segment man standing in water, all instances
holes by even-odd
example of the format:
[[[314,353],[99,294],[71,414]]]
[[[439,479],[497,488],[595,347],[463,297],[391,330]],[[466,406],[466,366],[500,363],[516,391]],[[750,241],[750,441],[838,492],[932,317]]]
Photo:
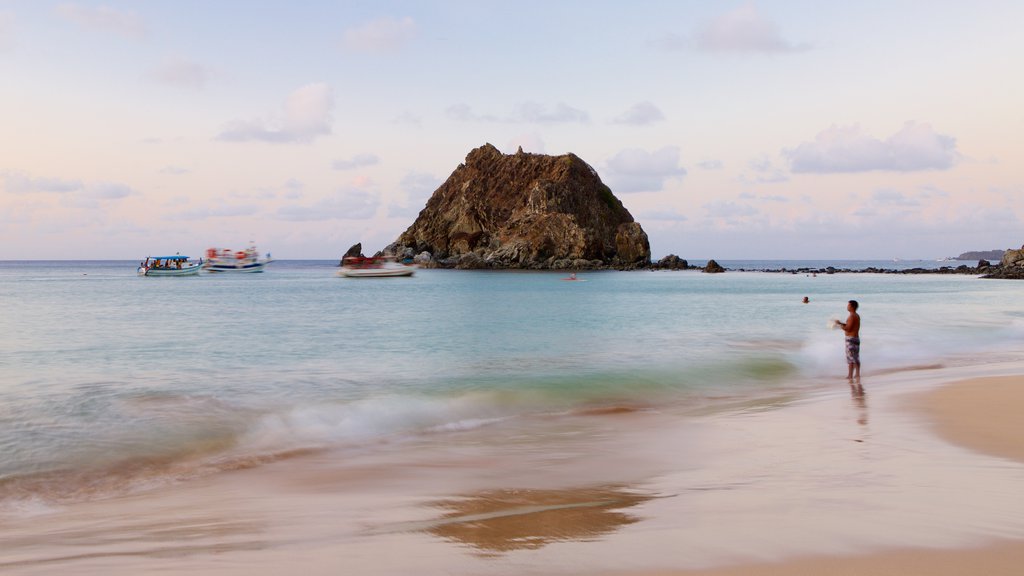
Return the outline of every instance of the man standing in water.
[[[859,305],[856,300],[849,300],[847,308],[849,315],[845,323],[836,320],[836,324],[843,328],[845,336],[845,343],[846,357],[848,365],[848,379],[852,381],[855,379],[859,382],[860,376],[860,361],[859,357],[860,345],[859,334],[860,322],[860,318],[857,312]]]

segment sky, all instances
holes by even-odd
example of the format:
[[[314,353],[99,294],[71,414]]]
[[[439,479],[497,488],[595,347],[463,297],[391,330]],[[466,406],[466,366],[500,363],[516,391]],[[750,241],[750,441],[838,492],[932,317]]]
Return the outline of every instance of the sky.
[[[1024,33],[1024,3],[1017,1],[778,1],[746,2],[554,0],[336,1],[149,0],[144,2],[61,2],[0,0],[0,259],[138,259],[162,253],[200,254],[209,247],[240,249],[252,241],[278,259],[337,259],[357,241],[371,254],[395,240],[471,150],[490,142],[506,153],[576,154],[593,167],[649,235],[654,260],[672,253],[688,259],[934,259],[972,250],[1016,248],[1024,244]]]

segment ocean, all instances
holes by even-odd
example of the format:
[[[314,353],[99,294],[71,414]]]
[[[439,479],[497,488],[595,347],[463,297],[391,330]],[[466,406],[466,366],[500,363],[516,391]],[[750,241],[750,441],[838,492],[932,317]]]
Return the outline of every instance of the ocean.
[[[842,333],[829,327],[832,319],[845,319],[848,299],[860,302],[863,372],[868,391],[897,386],[893,374],[1024,361],[1024,284],[969,276],[853,274],[817,275],[732,271],[717,276],[694,271],[585,272],[566,282],[564,273],[419,270],[412,278],[344,279],[330,261],[276,261],[263,274],[160,278],[136,277],[134,261],[0,263],[0,534],[24,534],[40,518],[55,522],[73,513],[101,523],[101,507],[117,502],[160,502],[162,494],[233,484],[241,473],[252,486],[285,470],[332,480],[313,491],[360,518],[337,539],[381,545],[394,533],[418,533],[412,521],[429,521],[424,499],[494,489],[501,478],[520,487],[594,489],[593,501],[654,498],[659,491],[634,487],[719,458],[688,442],[658,454],[631,453],[624,438],[651,433],[650,425],[713,427],[740,414],[770,413],[845,389]],[[26,545],[7,558],[9,568],[76,567],[68,552],[40,552]],[[720,262],[732,268],[893,267],[893,262]],[[394,507],[360,509],[360,498],[415,504],[411,515]],[[262,532],[260,549],[287,547],[293,536]],[[273,512],[287,525],[304,523],[295,507]],[[104,539],[92,546],[123,558],[115,539]],[[480,544],[463,564],[469,572],[479,569]],[[459,540],[431,523],[434,540]],[[563,541],[600,541],[599,532]],[[610,450],[614,466],[600,464]],[[643,521],[636,517],[611,531]],[[200,547],[183,555],[203,556]]]

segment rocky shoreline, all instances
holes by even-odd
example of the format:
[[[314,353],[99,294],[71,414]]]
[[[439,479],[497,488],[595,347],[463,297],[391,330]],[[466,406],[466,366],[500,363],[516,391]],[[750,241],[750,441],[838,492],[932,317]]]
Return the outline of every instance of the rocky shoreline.
[[[711,260],[703,267],[689,265],[687,261],[672,254],[652,263],[649,270],[698,270],[709,273],[720,273],[725,271],[801,274],[807,275],[858,274],[934,275],[970,275],[988,279],[1024,279],[1024,247],[1020,250],[1008,251],[1002,262],[993,264],[986,260],[979,260],[975,267],[964,264],[955,267],[947,266],[936,268],[923,268],[891,269],[875,267],[868,267],[859,269],[828,267],[813,267],[762,269],[738,268],[723,268],[715,260]]]
[[[975,267],[964,264],[955,267],[947,266],[936,268],[922,268],[892,269],[873,267],[859,269],[828,267],[809,267],[768,269],[734,268],[723,268],[715,260],[711,260],[703,267],[689,265],[687,261],[675,255],[671,255],[651,263],[650,270],[698,270],[709,273],[718,273],[726,271],[801,274],[807,275],[858,274],[934,275],[969,275],[992,279],[1024,279],[1024,249],[1017,251],[1008,251],[1009,258],[1004,258],[1003,262],[993,264],[985,260],[979,260]],[[1012,252],[1021,252],[1021,258],[1014,259]]]

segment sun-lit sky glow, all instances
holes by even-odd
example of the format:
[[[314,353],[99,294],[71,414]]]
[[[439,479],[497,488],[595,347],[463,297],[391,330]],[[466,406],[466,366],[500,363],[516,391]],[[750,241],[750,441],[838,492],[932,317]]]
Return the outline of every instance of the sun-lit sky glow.
[[[230,1],[64,2],[0,1],[0,259],[137,259],[164,252],[199,255],[209,246],[242,247],[251,240],[278,258],[337,258],[356,241],[369,253],[381,249],[409,226],[430,195],[474,148],[489,142],[505,152],[575,153],[593,166],[647,232],[655,259],[673,252],[684,258],[938,258],[969,250],[1019,247],[1024,241],[1024,34],[1024,2],[864,2],[490,1],[264,2]]]

